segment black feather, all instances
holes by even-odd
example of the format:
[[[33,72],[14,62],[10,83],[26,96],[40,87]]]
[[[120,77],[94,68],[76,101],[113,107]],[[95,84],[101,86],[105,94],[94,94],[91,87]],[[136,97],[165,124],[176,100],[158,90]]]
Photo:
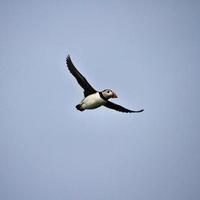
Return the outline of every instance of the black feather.
[[[143,109],[141,110],[136,111],[130,110],[119,105],[109,101],[108,100],[104,106],[108,108],[113,109],[120,112],[131,113],[138,113],[144,111]]]
[[[66,63],[69,70],[76,79],[79,84],[84,90],[84,95],[85,97],[96,92],[96,90],[90,85],[86,79],[76,68],[72,62],[70,56],[68,55],[66,59]]]

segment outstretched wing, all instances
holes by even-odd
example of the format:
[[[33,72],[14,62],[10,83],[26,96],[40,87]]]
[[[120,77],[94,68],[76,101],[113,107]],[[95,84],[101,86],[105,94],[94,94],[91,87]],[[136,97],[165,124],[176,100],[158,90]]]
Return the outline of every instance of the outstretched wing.
[[[84,95],[85,97],[96,92],[96,90],[90,85],[86,79],[76,68],[72,62],[70,56],[68,55],[66,59],[66,63],[69,70],[76,79],[79,84],[84,90]]]
[[[143,111],[143,109],[141,110],[136,111],[130,110],[119,105],[109,101],[108,100],[104,106],[108,108],[113,109],[120,112],[131,113],[138,113]]]

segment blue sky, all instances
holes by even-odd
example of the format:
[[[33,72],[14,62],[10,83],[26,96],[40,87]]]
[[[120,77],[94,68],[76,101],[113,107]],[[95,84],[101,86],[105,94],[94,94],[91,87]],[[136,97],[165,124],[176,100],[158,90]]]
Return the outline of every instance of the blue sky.
[[[0,115],[0,199],[9,200],[15,199],[20,200],[68,199],[73,200],[130,200],[134,199],[143,200],[200,199],[199,187],[200,183],[199,131],[200,127],[199,118],[200,110],[199,106],[200,98],[199,88],[200,16],[200,1],[127,1],[24,1],[0,1],[0,88],[1,92]],[[66,68],[65,59],[69,53],[74,63],[96,89],[101,90],[107,88],[113,89],[120,97],[114,101],[131,109],[145,109],[144,113],[134,114],[125,114],[104,108],[100,108],[92,111],[79,112],[74,107],[83,97],[82,90]]]

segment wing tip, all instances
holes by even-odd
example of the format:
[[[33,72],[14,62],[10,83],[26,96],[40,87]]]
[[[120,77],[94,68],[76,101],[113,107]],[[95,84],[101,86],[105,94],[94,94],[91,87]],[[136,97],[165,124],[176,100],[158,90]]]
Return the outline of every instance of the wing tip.
[[[143,109],[136,111],[132,111],[132,113],[139,113],[144,111],[144,109]]]
[[[72,61],[71,60],[69,53],[66,58],[66,62],[67,64]]]

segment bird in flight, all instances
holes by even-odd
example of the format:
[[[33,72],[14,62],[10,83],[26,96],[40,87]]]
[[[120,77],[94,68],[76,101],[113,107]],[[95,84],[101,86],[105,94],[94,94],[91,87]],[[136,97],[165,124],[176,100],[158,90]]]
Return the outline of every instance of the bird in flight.
[[[117,111],[128,113],[136,113],[141,112],[144,110],[136,110],[138,111],[131,110],[109,101],[109,99],[113,98],[117,98],[117,96],[115,92],[110,89],[106,89],[102,91],[98,91],[93,88],[86,79],[76,68],[72,62],[70,56],[68,55],[66,59],[66,63],[68,68],[71,73],[76,79],[80,86],[83,88],[84,92],[84,96],[85,98],[77,105],[76,106],[77,110],[82,111],[83,111],[87,109],[93,109],[97,108],[101,106],[104,106],[108,108],[113,109]]]

